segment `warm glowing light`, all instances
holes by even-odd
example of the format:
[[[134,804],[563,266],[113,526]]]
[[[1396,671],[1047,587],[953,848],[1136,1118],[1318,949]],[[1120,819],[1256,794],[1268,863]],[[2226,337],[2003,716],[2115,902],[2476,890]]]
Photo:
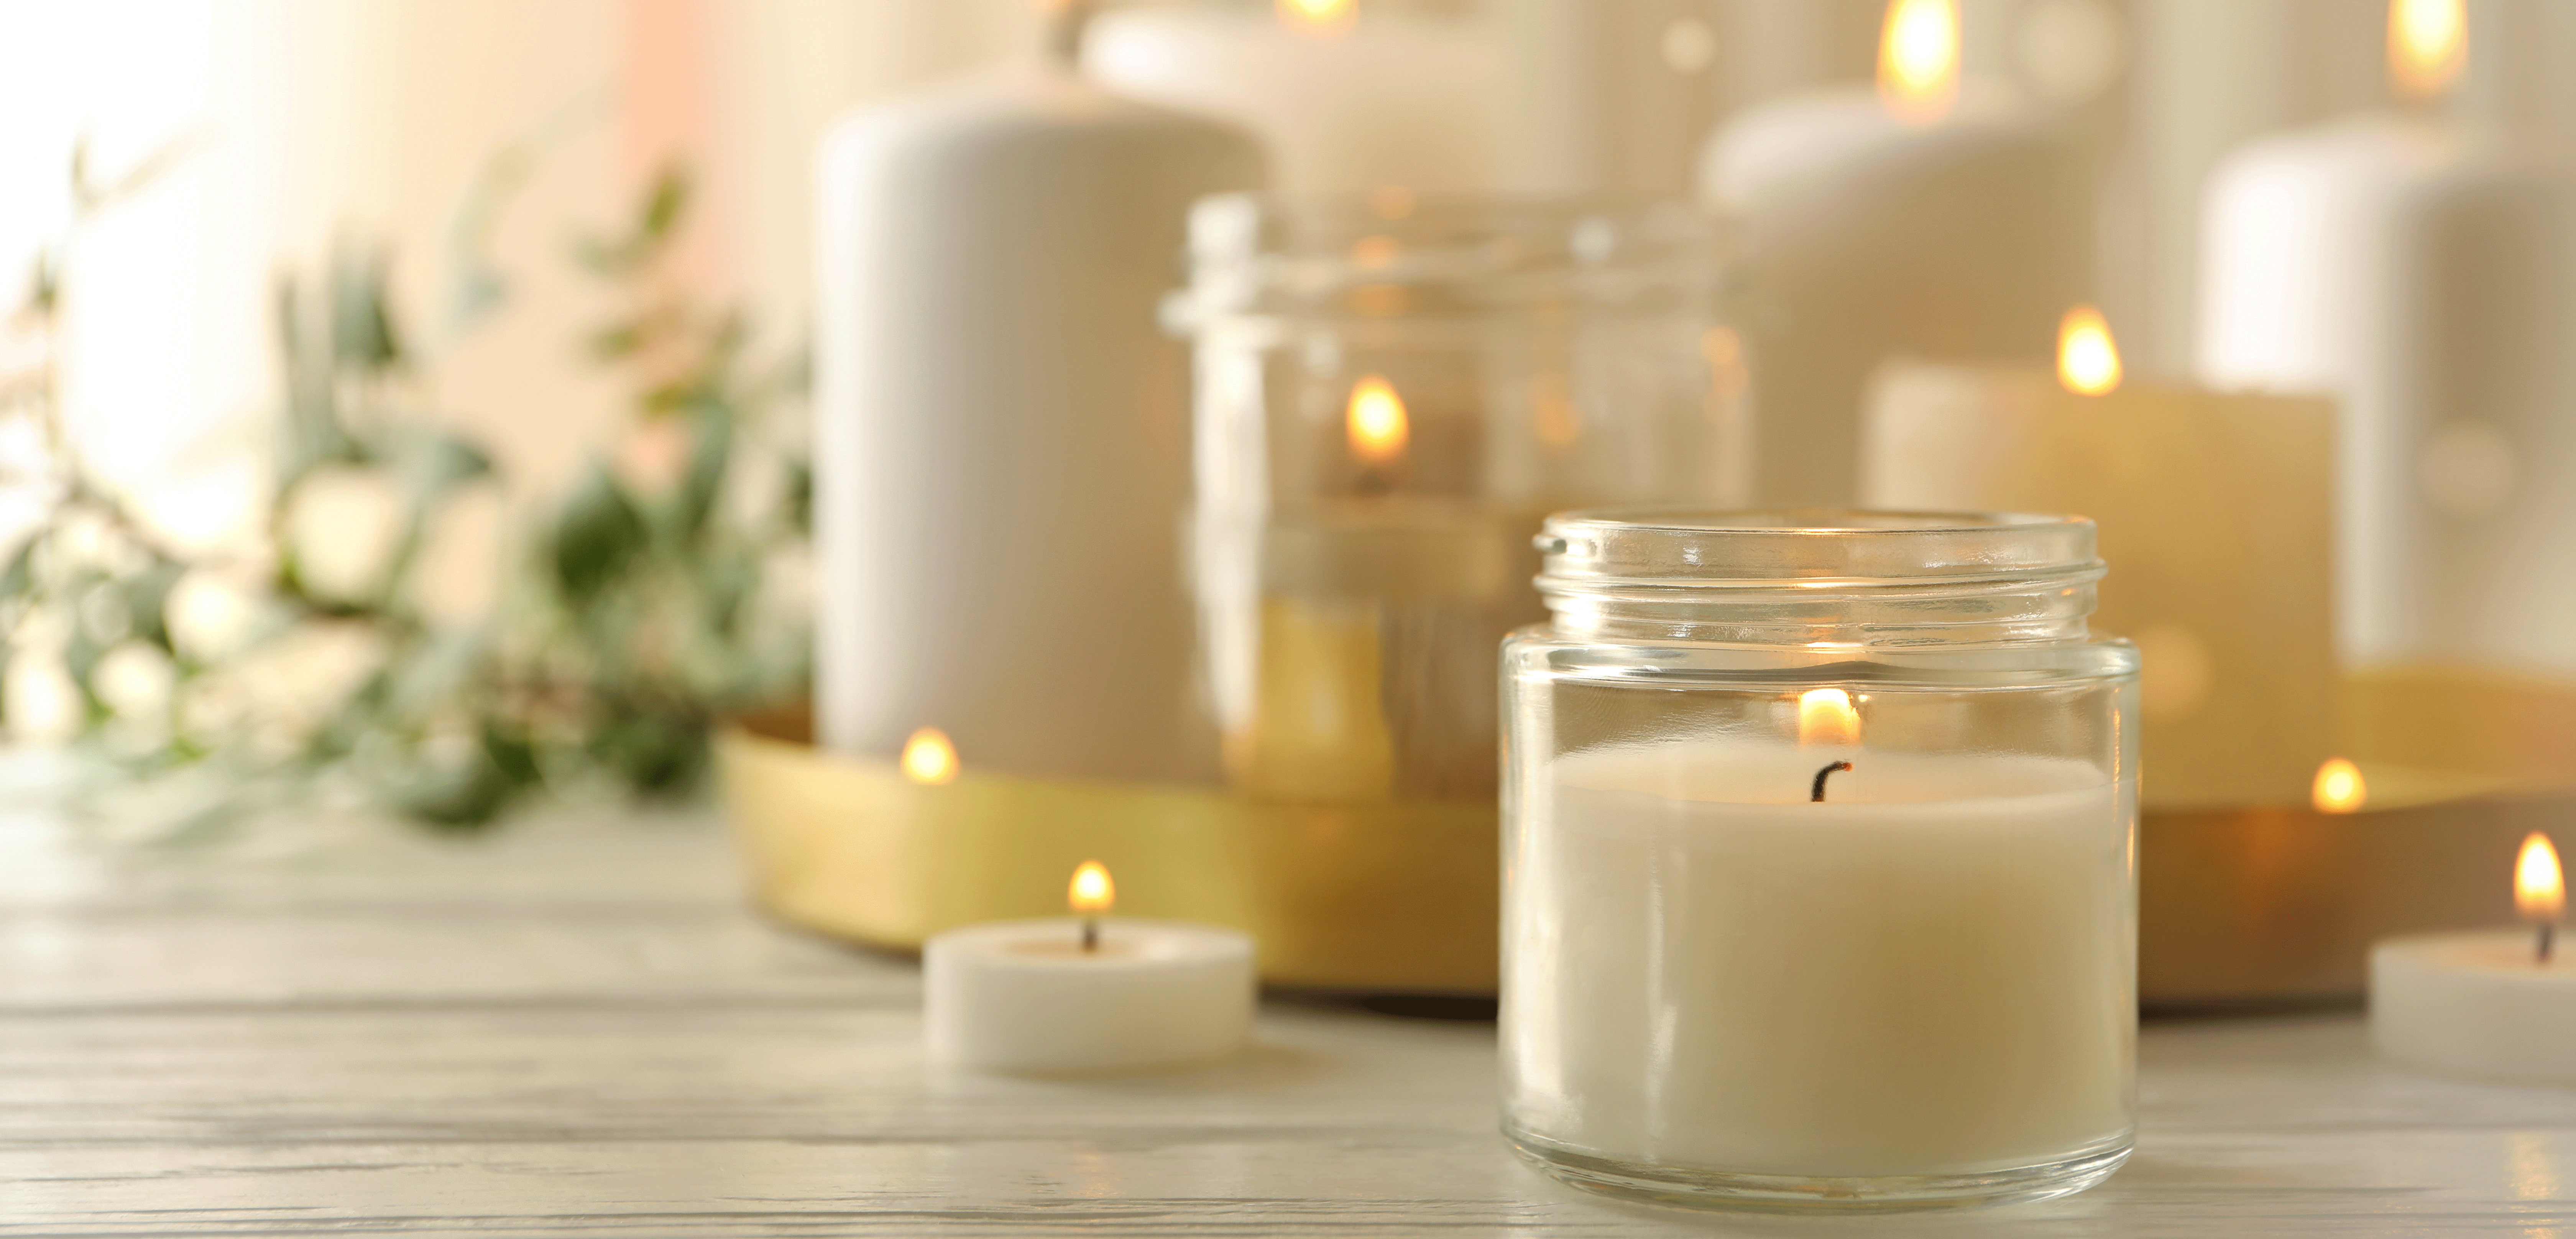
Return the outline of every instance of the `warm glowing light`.
[[[1354,385],[1347,407],[1346,428],[1351,450],[1362,461],[1371,464],[1387,464],[1402,457],[1409,438],[1409,418],[1401,398],[1387,381],[1371,374]]]
[[[1802,746],[1831,745],[1847,746],[1857,744],[1859,735],[1859,721],[1850,696],[1845,690],[1826,688],[1806,691],[1799,699],[1799,741]]]
[[[2527,920],[2553,922],[2564,912],[2564,885],[2560,861],[2550,839],[2542,833],[2532,832],[2522,844],[2515,867],[2515,901],[2518,912]]]
[[[2084,395],[2104,395],[2116,389],[2123,379],[2123,368],[2113,337],[2101,313],[2090,305],[2080,305],[2068,311],[2061,321],[2059,348],[2059,378],[2068,391]]]
[[[1960,19],[1955,0],[1890,0],[1884,22],[1878,76],[1880,98],[1891,113],[1912,123],[1929,123],[1947,115],[1956,100],[1959,79]]]
[[[2388,51],[2392,83],[2401,96],[2416,100],[2433,100],[2442,96],[2464,67],[2467,50],[2467,25],[2463,0],[2391,0],[2388,25]]]
[[[907,777],[916,784],[936,785],[949,783],[957,776],[959,765],[956,752],[948,737],[938,728],[925,727],[916,731],[908,738],[901,755],[901,765]]]
[[[1068,905],[1074,914],[1087,917],[1106,914],[1114,904],[1115,888],[1109,871],[1100,862],[1087,860],[1076,869],[1069,884]]]
[[[2323,762],[2316,773],[2312,789],[2312,803],[2318,812],[2337,814],[2354,812],[2365,806],[2368,791],[2357,765],[2346,759],[2338,757]]]
[[[1357,0],[1276,0],[1276,10],[1281,23],[1293,29],[1313,33],[1334,34],[1348,28],[1356,18]]]

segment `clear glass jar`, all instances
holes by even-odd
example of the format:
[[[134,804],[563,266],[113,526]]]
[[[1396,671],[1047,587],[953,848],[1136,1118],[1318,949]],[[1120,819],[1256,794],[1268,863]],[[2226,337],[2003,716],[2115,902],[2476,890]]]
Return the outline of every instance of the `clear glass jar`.
[[[2099,563],[2091,523],[2079,518],[1918,513],[1607,510],[1551,516],[1540,539],[1549,623],[1518,631],[1503,646],[1506,741],[1502,1020],[1504,1128],[1524,1157],[1575,1185],[1673,1202],[1778,1208],[1874,1208],[2054,1196],[2092,1185],[2126,1160],[2134,1127],[2136,654],[2126,643],[2087,636]]]
[[[1167,302],[1167,325],[1192,337],[1195,366],[1193,572],[1200,617],[1200,675],[1233,789],[1266,800],[1345,805],[1400,802],[1475,807],[1490,822],[1496,793],[1496,713],[1491,650],[1506,632],[1539,617],[1529,540],[1546,511],[1600,503],[1738,503],[1744,486],[1746,357],[1726,313],[1734,250],[1718,220],[1693,206],[1437,196],[1392,191],[1316,199],[1236,194],[1203,200],[1191,218],[1191,285]]]

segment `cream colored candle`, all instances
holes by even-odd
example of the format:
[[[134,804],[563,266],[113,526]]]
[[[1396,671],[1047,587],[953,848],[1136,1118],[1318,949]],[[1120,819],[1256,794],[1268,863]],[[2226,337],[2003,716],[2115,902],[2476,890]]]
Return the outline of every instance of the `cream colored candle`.
[[[1893,355],[2047,363],[2059,313],[2088,294],[2092,224],[2088,173],[2075,142],[1992,96],[1961,90],[1957,74],[1957,15],[1945,0],[1892,0],[1880,89],[1853,88],[1796,95],[1752,109],[1717,134],[1703,155],[1702,198],[1742,216],[1769,327],[1756,343],[1753,377],[1759,500],[1772,504],[1839,507],[1854,501],[1857,427],[1869,375]]]
[[[2556,948],[2557,928],[2565,906],[2564,875],[2553,843],[2537,831],[2527,838],[2515,861],[2515,906],[2531,927],[2519,932],[2475,932],[2390,939],[2375,946],[2371,957],[2370,1005],[2373,1038],[2381,1053],[2396,1061],[2441,1073],[2505,1082],[2576,1085],[2576,959]]]
[[[2110,573],[2100,586],[2094,629],[2135,640],[2142,655],[2142,795],[2153,808],[2306,803],[2314,773],[2335,752],[2338,685],[2332,588],[2334,408],[2322,399],[2214,392],[2182,385],[2129,383],[2089,395],[2041,366],[1898,364],[1883,369],[1873,389],[1861,449],[1863,502],[1873,507],[2081,513],[2093,519]],[[2097,318],[2089,321],[2102,349],[2111,345]]]
[[[1179,780],[1212,777],[1216,745],[1189,700],[1190,615],[1181,580],[1180,526],[1189,491],[1186,356],[1155,320],[1195,197],[1256,184],[1262,161],[1251,139],[1234,128],[1106,94],[1057,62],[1023,65],[855,114],[835,130],[822,151],[816,361],[817,712],[823,742],[845,752],[889,756],[920,726],[942,728],[966,765],[1023,776]]]
[[[1666,1166],[1797,1177],[1952,1175],[2054,1162],[2075,1149],[2117,1147],[2128,1135],[2135,1019],[2127,788],[2085,763],[2037,757],[1918,754],[1709,739],[1580,752],[1550,761],[1523,789],[1523,852],[1506,857],[1514,898],[1505,964],[1506,1093],[1524,1100],[1510,1124],[1560,1144]],[[1831,776],[1826,802],[1809,800],[1815,771],[1841,755],[1855,768]]]
[[[1490,189],[1495,176],[1495,121],[1501,84],[1498,54],[1474,22],[1386,11],[1376,0],[1282,0],[1280,4],[1180,5],[1119,9],[1096,19],[1085,42],[1082,65],[1096,80],[1134,97],[1224,117],[1260,135],[1272,155],[1279,189],[1306,193],[1360,192],[1394,186],[1417,191],[1454,192]]]
[[[2244,146],[2214,172],[2204,193],[2198,374],[2214,386],[2325,393],[2340,400],[2338,570],[2343,651],[2357,662],[2476,659],[2576,670],[2576,648],[2563,626],[2576,564],[2576,394],[2567,341],[2576,326],[2567,230],[2576,199],[2547,157],[2421,112],[2358,115]],[[2466,57],[2462,30],[2439,20],[2419,29],[2397,19],[2407,10],[2459,18],[2456,4],[2392,4],[2393,77],[2403,93],[2432,102]]]

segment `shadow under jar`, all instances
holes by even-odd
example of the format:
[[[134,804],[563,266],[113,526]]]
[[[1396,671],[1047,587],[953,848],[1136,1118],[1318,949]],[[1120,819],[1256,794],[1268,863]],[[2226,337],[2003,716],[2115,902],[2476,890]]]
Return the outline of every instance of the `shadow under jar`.
[[[1505,1134],[1528,1160],[1576,1186],[1673,1203],[1781,1209],[1880,1209],[2049,1197],[2090,1187],[2126,1160],[2134,1131],[2136,652],[2127,643],[2088,637],[2098,562],[2091,523],[2080,518],[1923,513],[1606,510],[1551,516],[1539,540],[1549,623],[1517,631],[1503,646],[1507,725],[1501,1030]]]

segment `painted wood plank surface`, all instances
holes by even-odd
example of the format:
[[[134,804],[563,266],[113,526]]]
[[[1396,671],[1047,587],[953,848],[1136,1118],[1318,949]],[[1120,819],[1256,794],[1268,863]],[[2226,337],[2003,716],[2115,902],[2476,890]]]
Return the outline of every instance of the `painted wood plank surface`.
[[[532,821],[486,843],[447,842],[330,818],[206,847],[97,846],[93,831],[41,812],[0,813],[0,1233],[19,1235],[487,1234],[656,1236],[959,1235],[2116,1235],[2576,1235],[2576,1092],[2481,1087],[2421,1077],[2375,1062],[2353,1017],[2151,1026],[2142,1040],[2143,1126],[2137,1160],[2100,1190],[2063,1202],[1950,1214],[1822,1221],[1677,1214],[1612,1206],[1550,1185],[1516,1165],[1493,1134],[1491,1025],[1397,1019],[1332,1007],[1271,1004],[1253,1054],[1201,1072],[1075,1083],[993,1079],[933,1070],[918,1051],[917,976],[909,962],[835,947],[768,925],[743,905],[739,874],[713,824],[700,819]]]

